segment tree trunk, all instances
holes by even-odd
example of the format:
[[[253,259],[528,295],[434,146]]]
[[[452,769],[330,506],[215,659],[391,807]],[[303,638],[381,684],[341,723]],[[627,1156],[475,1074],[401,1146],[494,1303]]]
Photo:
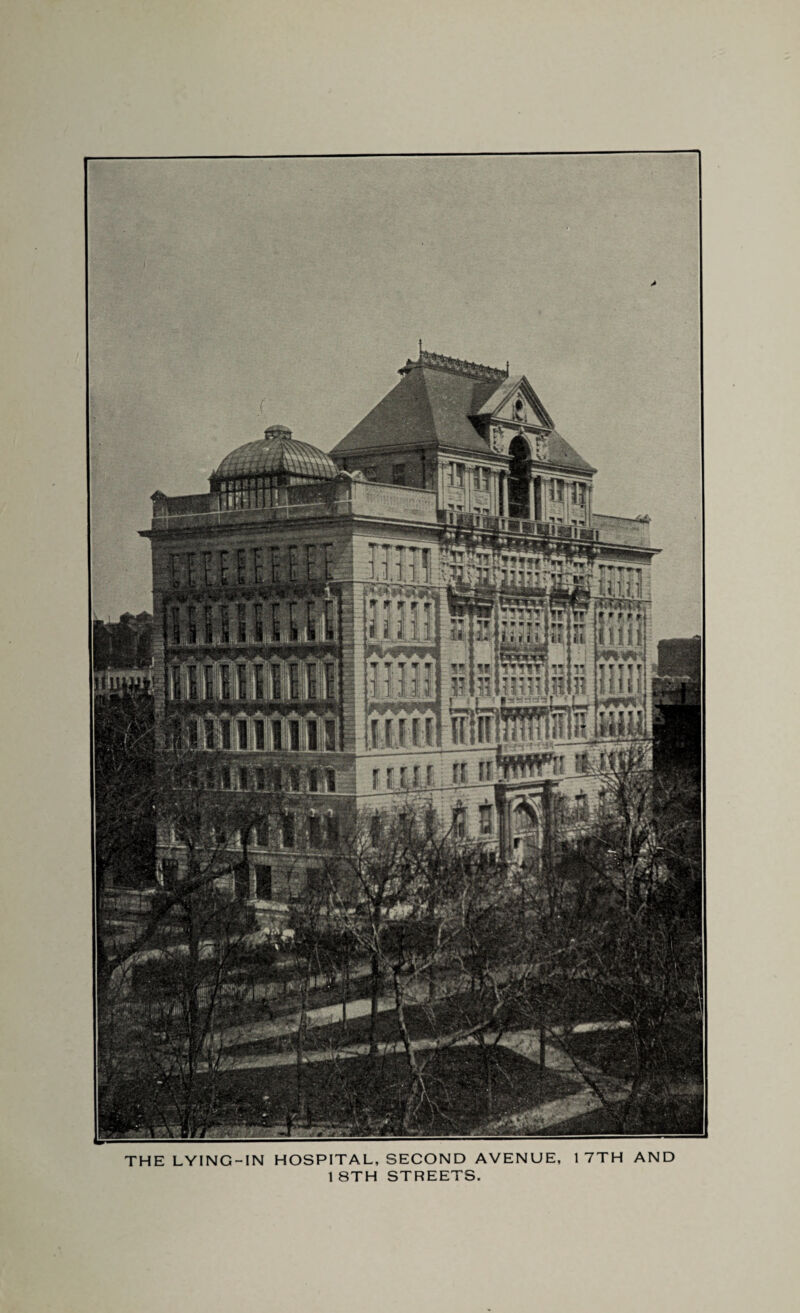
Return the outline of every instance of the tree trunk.
[[[424,1095],[425,1089],[423,1074],[419,1066],[406,1022],[404,1008],[405,1002],[399,975],[399,970],[394,970],[394,988],[397,1020],[411,1077],[411,1082],[407,1097],[404,1102],[401,1123],[401,1134],[407,1134]]]
[[[299,1117],[304,1117],[306,1113],[305,1068],[305,1044],[307,1021],[309,982],[310,973],[307,968],[303,976],[301,990],[301,1009],[297,1033],[296,1054],[296,1073],[297,1113]]]
[[[377,1058],[378,1048],[377,1034],[381,978],[379,957],[377,952],[373,952],[371,956],[371,991],[370,996],[371,1000],[369,1038],[369,1059]]]
[[[181,1120],[181,1139],[192,1138],[196,1131],[195,1089],[200,1044],[199,1003],[200,930],[195,894],[189,896],[187,912],[189,921],[188,934],[187,991],[187,1026],[188,1038],[186,1079],[184,1089],[184,1105]]]

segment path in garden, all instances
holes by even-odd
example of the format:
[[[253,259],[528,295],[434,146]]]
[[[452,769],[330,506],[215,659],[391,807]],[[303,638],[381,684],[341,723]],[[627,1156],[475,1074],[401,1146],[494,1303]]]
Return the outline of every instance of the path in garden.
[[[557,1045],[547,1043],[545,1051],[545,1068],[580,1087],[561,1098],[491,1120],[473,1134],[497,1135],[508,1134],[536,1134],[547,1127],[602,1108],[603,1101]],[[294,1065],[297,1059],[294,1052],[222,1057],[221,1068],[227,1070],[250,1070]],[[508,1048],[535,1064],[539,1063],[539,1036],[537,1030],[506,1031],[499,1046]],[[368,1044],[355,1044],[337,1049],[309,1050],[304,1057],[307,1063],[330,1062],[334,1054],[338,1060],[369,1056]],[[622,1101],[630,1090],[627,1084],[609,1077],[586,1064],[585,1068],[607,1102]],[[594,1021],[580,1024],[573,1028],[573,1033],[586,1033],[626,1028],[629,1023],[622,1021]],[[419,1052],[436,1047],[437,1040],[430,1038],[415,1041],[415,1050]],[[382,1053],[395,1053],[403,1048],[399,1040],[380,1045]],[[250,1128],[254,1137],[276,1128]],[[327,1019],[330,1008],[315,1009]],[[469,1044],[469,1039],[457,1041],[457,1046]],[[369,1000],[362,1000],[367,1006],[361,1015],[369,1011]],[[315,1138],[326,1133],[315,1128]],[[387,999],[384,1010],[392,1005]]]

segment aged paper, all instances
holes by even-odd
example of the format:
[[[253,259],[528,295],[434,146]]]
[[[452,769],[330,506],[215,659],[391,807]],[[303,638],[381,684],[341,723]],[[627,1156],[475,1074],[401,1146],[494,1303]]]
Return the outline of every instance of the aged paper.
[[[797,301],[792,246],[798,186],[790,166],[796,126],[797,19],[789,5],[682,7],[647,18],[632,7],[497,5],[490,13],[448,4],[376,13],[358,6],[93,6],[11,6],[6,25],[3,104],[8,268],[3,359],[6,474],[4,838],[2,1207],[3,1297],[7,1308],[38,1311],[241,1308],[478,1310],[575,1309],[793,1307],[793,1088],[791,945],[795,894],[787,843],[792,804],[784,794],[795,731],[783,622],[790,611],[795,448],[788,431],[796,386],[790,311]],[[706,559],[710,1136],[675,1144],[675,1161],[639,1169],[628,1163],[496,1168],[474,1184],[345,1187],[308,1168],[264,1169],[183,1167],[163,1166],[127,1166],[128,1145],[94,1145],[87,617],[83,163],[85,157],[693,149],[702,157]]]

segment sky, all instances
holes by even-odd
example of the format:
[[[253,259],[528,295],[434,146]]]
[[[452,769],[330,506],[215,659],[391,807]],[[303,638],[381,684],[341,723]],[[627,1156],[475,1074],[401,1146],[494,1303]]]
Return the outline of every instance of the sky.
[[[653,615],[655,639],[701,632],[701,521],[698,171],[693,153],[640,154],[266,159],[94,160],[88,174],[90,454],[94,614],[104,619],[151,608],[150,544],[137,533],[149,524],[153,491],[176,495],[208,491],[208,477],[225,454],[281,422],[298,438],[328,451],[396,384],[399,369],[422,341],[426,349],[526,374],[563,436],[596,468],[594,506],[602,514],[651,515],[651,542],[661,550],[653,565]]]

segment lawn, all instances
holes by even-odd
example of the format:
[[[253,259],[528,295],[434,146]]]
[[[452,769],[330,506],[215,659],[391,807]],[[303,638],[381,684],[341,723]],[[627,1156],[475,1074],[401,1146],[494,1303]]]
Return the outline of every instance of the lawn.
[[[572,1092],[575,1084],[552,1072],[540,1072],[539,1067],[508,1049],[495,1049],[491,1062],[492,1106],[487,1101],[486,1067],[477,1046],[464,1046],[436,1054],[425,1071],[433,1105],[422,1108],[411,1133],[423,1135],[467,1135],[476,1132],[488,1118],[533,1107]],[[409,1074],[404,1055],[386,1055],[371,1063],[366,1057],[308,1064],[305,1071],[309,1118],[295,1123],[296,1137],[312,1132],[315,1123],[338,1127],[342,1136],[398,1132],[398,1112],[409,1085]],[[226,1071],[217,1078],[217,1101],[213,1116],[214,1125],[258,1125],[264,1120],[274,1127],[297,1103],[296,1070],[291,1066]],[[131,1082],[126,1092],[128,1106],[147,1107],[148,1092],[140,1082]],[[148,1132],[141,1118],[139,1129],[129,1129],[123,1133],[136,1136]]]

